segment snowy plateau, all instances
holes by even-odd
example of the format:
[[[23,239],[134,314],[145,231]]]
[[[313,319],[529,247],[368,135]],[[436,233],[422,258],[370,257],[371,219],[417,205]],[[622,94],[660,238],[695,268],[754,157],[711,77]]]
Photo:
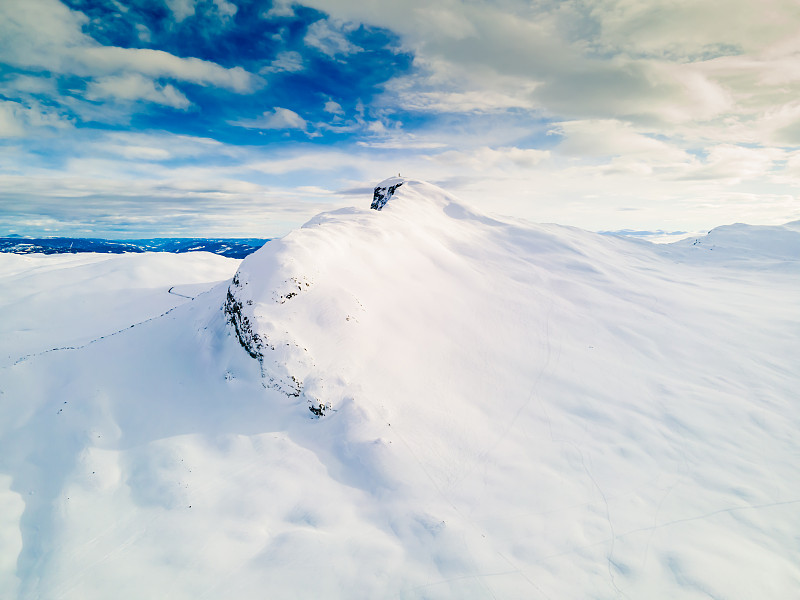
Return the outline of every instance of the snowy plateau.
[[[486,216],[430,184],[393,179],[394,194],[371,205],[326,212],[240,261],[206,253],[0,255],[0,598],[39,599],[496,599],[794,599],[800,597],[800,225],[719,227],[705,236],[667,245]]]

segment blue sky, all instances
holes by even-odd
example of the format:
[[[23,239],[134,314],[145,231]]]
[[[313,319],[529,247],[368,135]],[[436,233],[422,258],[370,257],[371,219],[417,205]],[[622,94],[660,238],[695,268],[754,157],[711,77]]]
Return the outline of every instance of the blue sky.
[[[435,182],[482,209],[541,222],[557,222],[597,230],[696,231],[735,221],[766,224],[800,220],[800,8],[794,0],[708,0],[420,1],[323,0],[247,2],[235,0],[0,0],[0,234],[72,235],[122,238],[152,236],[279,236],[325,208],[368,204],[371,185],[397,172]]]

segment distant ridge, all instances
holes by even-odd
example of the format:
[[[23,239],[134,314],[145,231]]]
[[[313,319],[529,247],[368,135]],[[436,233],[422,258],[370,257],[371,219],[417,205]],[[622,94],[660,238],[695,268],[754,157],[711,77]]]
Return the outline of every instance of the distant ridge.
[[[0,237],[0,252],[20,254],[103,253],[119,254],[126,253],[161,252],[180,253],[198,251],[208,252],[230,258],[241,259],[253,253],[266,243],[270,239],[250,238],[163,238],[124,240],[113,240],[89,238],[70,238],[64,237],[30,238],[16,236]]]

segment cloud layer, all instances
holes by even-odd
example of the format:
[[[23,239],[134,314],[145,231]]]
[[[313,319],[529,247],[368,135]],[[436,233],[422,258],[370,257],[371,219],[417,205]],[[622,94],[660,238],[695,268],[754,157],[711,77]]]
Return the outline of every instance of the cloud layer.
[[[8,233],[68,233],[95,229],[98,235],[158,235],[167,230],[193,235],[280,235],[321,207],[354,202],[344,190],[362,189],[396,171],[440,183],[481,207],[539,221],[554,221],[595,229],[698,230],[729,222],[774,223],[800,219],[800,34],[800,7],[792,0],[747,1],[595,0],[474,2],[454,0],[434,5],[417,0],[402,3],[325,0],[265,2],[190,0],[103,2],[31,0],[24,3],[0,3],[0,227]]]

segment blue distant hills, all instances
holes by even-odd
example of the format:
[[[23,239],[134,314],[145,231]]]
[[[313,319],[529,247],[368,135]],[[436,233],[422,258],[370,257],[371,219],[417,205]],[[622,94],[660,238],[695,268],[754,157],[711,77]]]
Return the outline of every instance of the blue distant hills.
[[[266,243],[270,239],[246,238],[218,239],[200,238],[164,238],[125,240],[114,240],[87,238],[69,238],[63,237],[31,238],[11,236],[0,238],[0,252],[22,254],[38,253],[47,254],[74,253],[110,253],[114,254],[129,253],[158,252],[180,253],[198,251],[204,251],[227,257],[240,259],[254,252]]]

